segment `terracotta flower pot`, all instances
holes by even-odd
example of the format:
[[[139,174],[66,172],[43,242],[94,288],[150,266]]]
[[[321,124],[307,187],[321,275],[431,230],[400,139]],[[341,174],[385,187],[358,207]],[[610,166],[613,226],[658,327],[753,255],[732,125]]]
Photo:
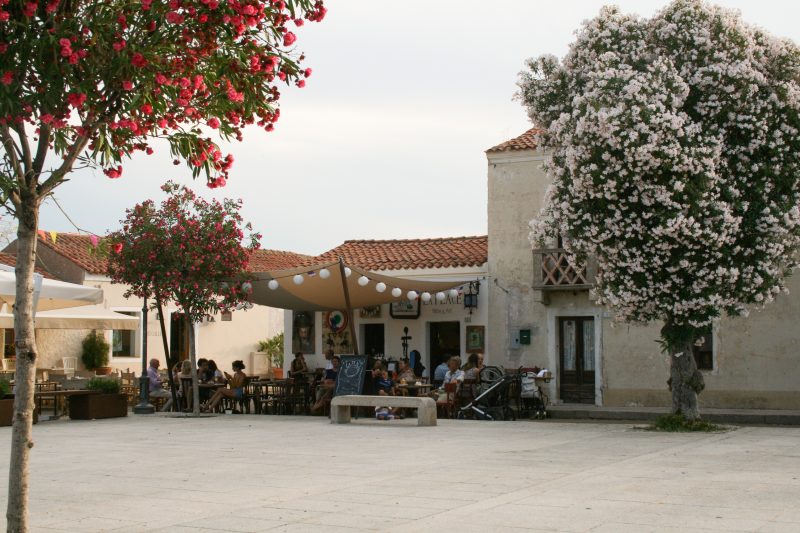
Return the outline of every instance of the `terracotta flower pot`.
[[[99,367],[95,369],[95,374],[98,375],[108,375],[112,373],[113,369],[114,368],[110,367],[106,366],[107,367]]]

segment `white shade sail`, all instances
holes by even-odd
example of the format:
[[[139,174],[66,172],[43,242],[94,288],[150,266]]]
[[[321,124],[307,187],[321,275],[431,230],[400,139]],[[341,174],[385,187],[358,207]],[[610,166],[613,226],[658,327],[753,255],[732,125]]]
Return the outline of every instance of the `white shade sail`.
[[[37,311],[44,311],[96,304],[101,303],[103,299],[103,293],[102,289],[64,282],[40,277],[41,285],[38,296]],[[14,271],[0,271],[0,301],[7,303],[9,307],[13,305],[16,299],[16,280]]]
[[[62,310],[55,310],[39,312],[35,314],[35,329],[87,329],[110,330],[137,330],[139,326],[139,318],[112,311],[99,306],[85,306]],[[0,312],[0,328],[14,328],[13,314]]]

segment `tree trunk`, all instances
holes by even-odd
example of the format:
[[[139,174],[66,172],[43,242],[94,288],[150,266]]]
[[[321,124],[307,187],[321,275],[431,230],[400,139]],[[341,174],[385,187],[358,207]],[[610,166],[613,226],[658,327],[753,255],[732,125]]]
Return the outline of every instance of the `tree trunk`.
[[[17,208],[18,225],[17,236],[18,240],[15,272],[16,278],[16,292],[14,308],[14,318],[16,362],[12,440],[9,473],[7,519],[7,531],[15,533],[28,532],[28,494],[29,490],[28,469],[30,450],[33,446],[32,434],[37,350],[35,342],[34,321],[34,271],[36,252],[39,209],[39,197],[23,190],[20,204]]]
[[[168,370],[168,376],[172,400],[172,411],[179,411],[179,407],[180,405],[178,401],[177,388],[173,374],[173,368],[177,362],[173,358],[169,348],[166,331],[164,314],[161,301],[160,296],[156,295],[155,297],[164,352]]]
[[[188,344],[190,360],[192,368],[192,379],[193,401],[192,411],[194,415],[198,416],[200,413],[200,405],[196,358],[195,347],[195,334],[193,324],[190,320],[187,313],[185,314],[189,341]]]
[[[700,417],[698,402],[698,395],[705,387],[704,378],[697,368],[693,350],[693,345],[697,338],[696,334],[689,340],[679,343],[668,345],[670,356],[670,378],[668,382],[672,397],[672,413],[682,415],[686,421],[697,421]],[[672,326],[666,325],[662,331],[663,332]]]

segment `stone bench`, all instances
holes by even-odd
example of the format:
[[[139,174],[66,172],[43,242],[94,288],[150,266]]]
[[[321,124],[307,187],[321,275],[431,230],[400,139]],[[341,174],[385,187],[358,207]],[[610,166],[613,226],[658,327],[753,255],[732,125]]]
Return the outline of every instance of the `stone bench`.
[[[340,424],[350,423],[351,417],[351,407],[396,407],[417,409],[417,426],[437,426],[436,402],[430,397],[388,396],[346,395],[334,397],[331,402],[331,423]]]

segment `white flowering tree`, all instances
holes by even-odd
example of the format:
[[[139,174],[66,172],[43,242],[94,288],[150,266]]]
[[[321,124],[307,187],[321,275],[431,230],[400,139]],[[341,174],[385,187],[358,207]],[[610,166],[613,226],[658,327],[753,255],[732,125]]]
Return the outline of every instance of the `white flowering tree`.
[[[697,395],[705,387],[691,350],[719,317],[745,315],[749,306],[763,306],[785,289],[785,277],[797,266],[800,223],[800,51],[792,41],[778,39],[744,23],[737,13],[694,0],[677,0],[649,19],[621,14],[616,8],[604,8],[598,17],[585,23],[565,58],[543,57],[528,62],[529,69],[520,74],[520,97],[534,123],[541,127],[540,145],[549,152],[546,167],[553,181],[540,214],[531,223],[531,240],[538,243],[561,235],[573,262],[594,256],[599,264],[595,287],[599,303],[613,310],[620,321],[631,322],[662,321],[660,344],[670,356],[673,411],[690,421],[698,419]]]

